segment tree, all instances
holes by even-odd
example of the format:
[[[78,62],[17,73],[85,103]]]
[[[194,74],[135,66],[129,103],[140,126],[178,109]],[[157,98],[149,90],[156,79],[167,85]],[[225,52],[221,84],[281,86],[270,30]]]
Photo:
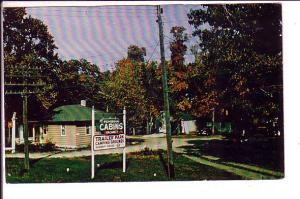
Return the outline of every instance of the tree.
[[[130,60],[138,62],[144,62],[144,56],[146,56],[146,49],[143,47],[141,48],[135,45],[130,45],[128,48],[127,54],[127,58]]]
[[[3,33],[4,53],[5,79],[11,82],[22,81],[23,75],[16,76],[20,67],[24,69],[37,66],[41,68],[40,73],[39,71],[40,81],[44,81],[45,85],[41,90],[39,94],[32,95],[29,103],[29,107],[38,110],[42,113],[46,109],[50,107],[55,97],[54,84],[56,67],[58,66],[59,60],[56,52],[55,51],[56,47],[53,38],[48,31],[46,25],[39,20],[27,15],[25,8],[5,8],[3,13],[4,19],[3,25],[4,29]],[[5,99],[6,116],[11,118],[12,112],[20,113],[22,109],[22,101],[20,96],[13,96],[7,95]],[[10,78],[14,75],[14,78]],[[41,115],[37,116],[37,118]]]
[[[122,59],[116,63],[116,69],[111,75],[110,80],[106,84],[106,89],[105,93],[107,93],[106,97],[108,106],[110,111],[116,112],[120,112],[125,105],[127,112],[128,126],[133,127],[138,127],[144,125],[145,123],[146,114],[145,91],[140,80],[141,75],[142,73],[140,65],[133,61],[128,59]]]
[[[185,67],[184,62],[184,56],[187,50],[187,46],[185,44],[186,41],[188,41],[188,38],[186,33],[185,32],[186,29],[183,27],[174,26],[173,28],[172,26],[170,33],[172,33],[173,39],[174,40],[170,43],[171,59],[172,66],[177,70],[179,70]]]
[[[154,129],[154,121],[156,121],[156,123],[161,120],[161,112],[163,109],[163,102],[161,76],[158,76],[158,64],[159,63],[150,61],[151,62],[142,64],[142,72],[143,70],[142,77],[143,87],[145,90],[145,95],[146,111],[147,115],[146,117],[148,129],[149,132],[156,130],[159,128],[156,124]]]
[[[131,45],[128,48],[127,58],[121,60],[116,63],[116,69],[108,75],[109,78],[107,79],[104,93],[108,94],[106,99],[109,110],[116,111],[121,111],[124,105],[127,108],[129,127],[143,127],[144,132],[146,132],[146,126],[149,132],[153,130],[153,126],[155,119],[160,117],[160,110],[162,110],[163,99],[161,95],[162,91],[161,80],[160,80],[157,72],[158,66],[157,62],[144,62],[144,57],[146,54],[146,49]]]
[[[201,50],[202,56],[203,71],[207,71],[204,75],[212,80],[208,88],[215,92],[216,106],[220,115],[223,110],[229,110],[231,118],[237,129],[252,125],[255,119],[261,120],[267,118],[282,117],[282,49],[281,20],[281,6],[278,4],[244,4],[242,5],[208,5],[199,10],[191,10],[188,15],[190,24],[194,26],[195,30],[192,35],[199,37],[199,46]],[[239,126],[241,120],[245,121],[243,126]],[[203,29],[204,25],[209,28]],[[206,95],[208,100],[210,95]]]
[[[188,41],[187,33],[186,35],[185,30],[187,30],[183,27],[174,26],[176,27],[172,27],[170,33],[172,33],[173,40],[170,43],[171,59],[168,65],[169,71],[168,75],[170,87],[171,109],[174,115],[178,116],[180,112],[184,111],[188,111],[191,107],[189,96],[187,92],[188,87],[187,80],[187,76],[188,68],[185,64],[185,60],[184,55],[186,54],[187,48],[186,44],[184,43]]]
[[[99,67],[91,63],[84,59],[77,60],[73,60],[63,61],[57,71],[57,85],[59,85],[57,88],[57,97],[56,102],[54,106],[68,104],[75,104],[80,102],[80,100],[87,100],[87,102],[92,104],[99,108],[104,109],[105,107],[104,95],[103,91],[104,81],[104,74],[100,72]]]

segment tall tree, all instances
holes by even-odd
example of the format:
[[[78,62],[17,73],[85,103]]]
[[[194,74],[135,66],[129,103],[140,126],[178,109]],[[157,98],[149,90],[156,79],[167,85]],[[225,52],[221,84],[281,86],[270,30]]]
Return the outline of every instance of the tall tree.
[[[231,119],[238,129],[252,124],[255,119],[261,119],[279,117],[282,123],[282,49],[281,20],[281,6],[278,4],[237,4],[235,5],[208,5],[203,8],[198,10],[191,10],[188,15],[190,24],[194,26],[195,30],[193,35],[198,36],[200,41],[199,46],[202,52],[202,62],[207,71],[206,75],[212,79],[211,89],[216,91],[217,107],[221,115],[223,109],[230,110]]]
[[[168,75],[169,76],[170,92],[170,98],[172,99],[171,106],[173,114],[178,116],[179,112],[184,111],[188,111],[191,107],[190,99],[187,92],[188,87],[187,80],[187,76],[188,68],[185,63],[185,59],[184,57],[186,53],[187,49],[185,42],[189,41],[187,35],[185,32],[186,28],[176,26],[171,28],[172,39],[173,39],[170,43],[171,59],[168,65],[170,72]]]
[[[55,76],[55,71],[58,65],[59,61],[57,54],[55,51],[56,47],[53,38],[48,31],[47,26],[41,21],[32,17],[27,15],[25,8],[5,8],[3,13],[4,19],[3,25],[4,27],[3,35],[4,37],[3,41],[4,45],[4,57],[5,79],[12,82],[17,81],[22,81],[22,74],[12,79],[6,79],[12,75],[17,75],[18,71],[17,66],[27,69],[31,67],[40,67],[40,80],[44,82],[45,86],[41,90],[40,94],[33,95],[29,103],[29,107],[38,110],[42,113],[42,110],[49,108],[54,100],[55,96],[54,84]],[[9,118],[14,111],[20,113],[22,101],[20,96],[11,96],[7,95],[5,99],[6,115]]]
[[[116,69],[111,75],[110,80],[106,83],[107,103],[109,106],[109,111],[120,112],[123,108],[125,106],[127,110],[128,126],[137,127],[145,124],[146,113],[145,92],[139,77],[141,76],[142,72],[141,67],[131,60],[127,59],[123,59],[118,61],[116,65]]]
[[[104,74],[100,72],[99,67],[91,63],[84,59],[76,60],[63,61],[57,71],[57,77],[58,75],[57,84],[57,100],[55,106],[66,104],[75,104],[80,102],[80,100],[87,100],[87,102],[92,104],[99,108],[104,109],[105,105],[103,89],[104,83]]]

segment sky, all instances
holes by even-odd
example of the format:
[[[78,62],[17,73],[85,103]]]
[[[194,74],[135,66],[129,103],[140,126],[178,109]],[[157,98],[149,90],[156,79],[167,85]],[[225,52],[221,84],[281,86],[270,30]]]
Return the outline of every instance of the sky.
[[[48,30],[54,38],[59,57],[64,60],[83,58],[94,64],[98,65],[101,71],[112,69],[115,62],[127,56],[127,49],[129,45],[137,45],[141,47],[145,47],[147,52],[146,60],[159,60],[160,56],[157,17],[155,6],[144,6],[140,5],[136,6],[121,6],[73,7],[33,7],[27,8],[27,13],[33,17],[41,20],[48,26]],[[166,59],[170,59],[169,44],[172,38],[170,31],[173,26],[181,26],[185,27],[190,39],[186,44],[190,46],[196,42],[197,38],[191,36],[193,28],[188,22],[187,13],[192,9],[200,9],[201,5],[162,5],[163,11],[164,39],[166,55]],[[185,57],[187,62],[193,61],[193,56],[189,50]]]

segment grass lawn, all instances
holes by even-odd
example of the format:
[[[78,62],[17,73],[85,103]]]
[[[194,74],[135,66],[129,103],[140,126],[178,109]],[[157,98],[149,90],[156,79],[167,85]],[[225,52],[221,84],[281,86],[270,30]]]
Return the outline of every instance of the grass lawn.
[[[204,158],[215,163],[220,163],[251,170],[258,172],[268,173],[270,174],[269,170],[274,172],[281,173],[280,176],[283,176],[284,170],[284,154],[283,139],[281,138],[275,137],[273,138],[253,138],[248,141],[243,143],[238,142],[234,142],[230,139],[216,140],[195,140],[187,141],[193,145],[183,146],[183,147],[188,155],[193,156]],[[208,157],[217,157],[217,160],[212,160]],[[262,168],[263,169],[258,169],[254,167]]]
[[[118,154],[100,155],[95,157],[95,162],[96,168],[95,175],[95,179],[91,180],[90,177],[90,157],[76,158],[53,158],[34,160],[31,163],[31,170],[27,173],[22,173],[23,163],[23,159],[13,158],[6,158],[6,178],[8,183],[48,183],[71,182],[118,182],[141,181],[164,181],[168,180],[166,169],[166,153],[163,151],[145,151],[143,152],[128,154],[127,170],[125,174],[122,171],[122,155]],[[201,164],[187,158],[180,154],[175,154],[175,166],[176,176],[175,180],[181,181],[192,180],[227,180],[242,179],[241,177],[225,171],[219,170],[215,168]],[[67,172],[67,168],[69,168],[69,172]]]

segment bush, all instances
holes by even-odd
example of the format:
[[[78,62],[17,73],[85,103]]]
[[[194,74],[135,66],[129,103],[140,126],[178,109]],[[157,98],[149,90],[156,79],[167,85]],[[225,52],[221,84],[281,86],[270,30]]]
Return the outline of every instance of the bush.
[[[50,142],[47,142],[47,143],[40,145],[40,150],[44,152],[51,151],[55,151],[56,150],[55,146],[56,145]]]
[[[56,150],[55,146],[56,145],[50,142],[48,142],[44,144],[36,143],[38,144],[34,144],[30,143],[29,146],[29,152],[45,152],[54,151]],[[16,147],[16,151],[19,152],[24,152],[24,145],[23,143],[21,144],[17,144]]]
[[[145,156],[153,155],[157,155],[161,154],[163,150],[154,150],[150,149],[147,147],[145,147],[141,152],[137,152]]]

